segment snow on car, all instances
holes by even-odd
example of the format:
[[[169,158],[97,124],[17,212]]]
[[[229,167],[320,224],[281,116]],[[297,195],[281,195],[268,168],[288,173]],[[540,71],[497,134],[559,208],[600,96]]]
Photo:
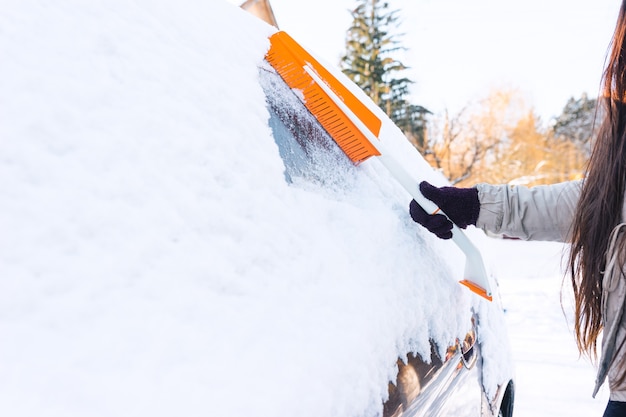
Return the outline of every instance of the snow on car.
[[[375,159],[353,166],[263,61],[274,29],[229,3],[185,0],[85,2],[70,0],[52,6],[29,0],[11,3],[0,12],[0,156],[0,335],[0,415],[108,416],[113,415],[334,416],[450,414],[506,415],[512,396],[512,368],[499,299],[489,303],[458,284],[463,275],[463,253],[413,224],[406,211],[410,197]],[[481,233],[470,229],[467,234],[480,246]]]

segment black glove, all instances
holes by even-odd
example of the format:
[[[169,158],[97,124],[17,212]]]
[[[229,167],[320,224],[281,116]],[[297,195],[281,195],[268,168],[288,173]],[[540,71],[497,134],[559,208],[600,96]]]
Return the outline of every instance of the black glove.
[[[425,227],[440,238],[449,240],[452,236],[452,221],[459,227],[464,229],[469,225],[475,225],[479,215],[480,207],[477,188],[435,187],[425,181],[420,183],[420,190],[425,197],[433,202],[448,216],[450,220],[441,214],[436,214],[432,215],[424,211],[414,199],[410,204],[410,213],[413,220]]]

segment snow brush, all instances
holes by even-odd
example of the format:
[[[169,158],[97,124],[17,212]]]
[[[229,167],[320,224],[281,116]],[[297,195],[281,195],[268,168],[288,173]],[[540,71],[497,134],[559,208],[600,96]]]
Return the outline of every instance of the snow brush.
[[[265,58],[308,109],[353,163],[358,164],[375,155],[393,176],[408,192],[426,212],[444,214],[433,202],[424,197],[419,189],[420,177],[417,167],[426,163],[419,153],[408,141],[404,135],[382,110],[365,95],[360,88],[338,70],[324,66],[283,30],[273,34],[269,39],[271,44]],[[453,241],[462,250],[466,257],[464,279],[459,282],[472,291],[492,302],[492,294],[487,273],[480,252],[458,226],[453,224]]]

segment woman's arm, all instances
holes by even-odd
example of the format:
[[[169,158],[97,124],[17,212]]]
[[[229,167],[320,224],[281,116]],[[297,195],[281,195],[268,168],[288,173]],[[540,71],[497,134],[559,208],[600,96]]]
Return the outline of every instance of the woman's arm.
[[[559,241],[564,242],[568,241],[573,218],[582,185],[582,181],[578,180],[550,185],[536,186],[531,188],[520,186],[480,184],[476,186],[479,192],[480,210],[476,226],[488,232],[529,240]]]

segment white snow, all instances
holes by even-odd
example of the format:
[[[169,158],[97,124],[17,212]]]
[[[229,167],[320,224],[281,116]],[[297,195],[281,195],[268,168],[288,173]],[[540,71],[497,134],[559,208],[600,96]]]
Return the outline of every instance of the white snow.
[[[595,369],[588,357],[581,357],[577,351],[573,331],[573,305],[569,277],[564,281],[565,246],[561,244],[548,242],[529,242],[506,240],[488,240],[485,248],[494,259],[493,268],[500,278],[500,287],[503,303],[506,309],[506,317],[516,370],[516,395],[514,416],[519,417],[545,417],[558,415],[579,417],[590,416],[602,416],[608,400],[608,386],[604,385],[594,400],[591,396],[595,379]]]
[[[252,416],[353,416],[374,414],[386,393],[388,379],[395,377],[395,359],[411,351],[428,354],[430,336],[444,347],[468,331],[470,307],[493,319],[479,326],[480,343],[490,359],[485,365],[485,387],[491,394],[509,371],[506,351],[498,342],[508,337],[498,301],[488,304],[455,283],[462,272],[462,255],[448,242],[441,242],[411,222],[407,212],[409,198],[374,159],[356,167],[336,167],[331,187],[305,181],[285,182],[285,168],[268,126],[269,115],[257,73],[273,29],[225,1],[115,0],[87,2],[72,0],[49,4],[33,0],[9,0],[0,11],[0,359],[0,415],[15,416]],[[513,309],[527,276],[513,284],[507,269],[499,271],[509,326],[533,311]],[[488,249],[494,244],[473,229],[470,235]],[[513,329],[534,327],[534,321]]]

